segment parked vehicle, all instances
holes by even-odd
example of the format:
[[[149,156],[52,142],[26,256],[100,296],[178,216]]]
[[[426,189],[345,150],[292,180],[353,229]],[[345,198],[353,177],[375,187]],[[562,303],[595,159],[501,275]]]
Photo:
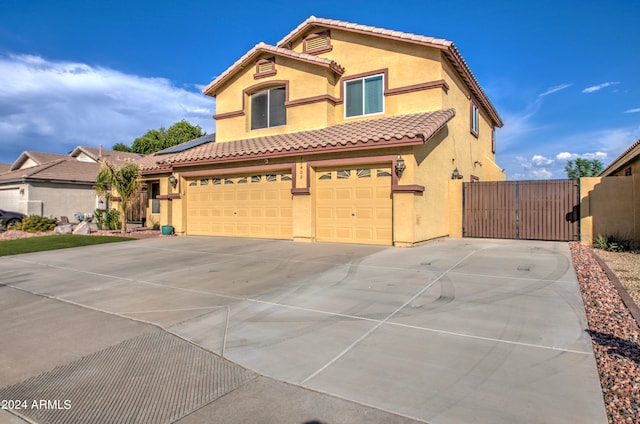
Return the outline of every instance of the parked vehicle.
[[[21,222],[27,216],[21,213],[2,210],[0,208],[0,230],[6,230],[7,226]]]

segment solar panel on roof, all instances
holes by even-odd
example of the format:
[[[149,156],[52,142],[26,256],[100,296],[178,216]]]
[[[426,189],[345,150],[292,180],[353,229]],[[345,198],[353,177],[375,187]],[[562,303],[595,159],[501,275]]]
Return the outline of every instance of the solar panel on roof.
[[[175,146],[173,146],[155,153],[157,155],[161,155],[177,153],[182,152],[207,143],[211,142],[215,142],[216,134],[214,133],[212,134],[208,134]]]

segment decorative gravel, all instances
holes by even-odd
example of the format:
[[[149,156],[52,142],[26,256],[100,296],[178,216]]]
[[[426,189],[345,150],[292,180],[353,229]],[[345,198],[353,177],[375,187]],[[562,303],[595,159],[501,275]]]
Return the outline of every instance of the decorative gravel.
[[[589,327],[587,331],[591,336],[601,383],[605,405],[610,423],[640,423],[640,327],[623,302],[617,290],[595,258],[590,248],[582,246],[578,242],[570,244],[573,261],[583,298]]]

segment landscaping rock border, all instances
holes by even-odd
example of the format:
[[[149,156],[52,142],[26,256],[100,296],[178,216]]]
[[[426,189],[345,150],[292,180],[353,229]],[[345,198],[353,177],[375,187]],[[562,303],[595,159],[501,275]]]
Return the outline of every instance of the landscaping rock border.
[[[574,241],[570,246],[574,266],[582,294],[589,327],[586,331],[591,337],[601,383],[607,415],[610,423],[640,423],[640,327],[628,309],[614,285],[590,248],[581,245]]]

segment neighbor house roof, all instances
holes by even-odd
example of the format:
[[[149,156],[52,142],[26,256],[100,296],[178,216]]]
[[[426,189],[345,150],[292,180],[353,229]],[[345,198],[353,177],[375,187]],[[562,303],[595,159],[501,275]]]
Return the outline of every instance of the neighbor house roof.
[[[245,67],[246,63],[254,60],[256,56],[266,52],[274,55],[286,57],[324,67],[330,69],[340,76],[344,73],[344,68],[332,60],[317,56],[304,53],[300,53],[287,49],[268,45],[262,42],[255,46],[209,84],[203,89],[203,93],[210,96],[216,96],[220,87],[230,78]]]
[[[603,170],[600,174],[600,176],[608,176],[613,174],[617,172],[622,168],[630,164],[633,160],[637,159],[640,160],[640,140],[638,140],[630,146]]]
[[[320,129],[216,143],[208,143],[171,155],[147,157],[138,162],[144,174],[169,170],[174,166],[182,166],[218,162],[226,162],[267,157],[278,157],[365,148],[382,148],[401,145],[423,143],[427,142],[455,116],[454,108],[427,113],[421,113],[355,121]]]
[[[144,155],[138,153],[124,152],[106,149],[99,147],[78,146],[68,154],[70,156],[76,158],[84,154],[89,158],[96,162],[104,161],[106,160],[116,165],[121,165],[128,162],[136,161],[144,156]]]
[[[68,157],[63,157],[43,164],[23,169],[17,169],[0,175],[0,183],[33,181],[34,180],[40,180],[75,183],[93,184],[99,169],[100,164],[92,162],[84,162]]]
[[[55,160],[68,157],[66,155],[49,153],[33,151],[23,151],[20,155],[13,163],[10,168],[11,171],[19,169],[30,159],[37,165],[39,165]]]
[[[353,32],[365,34],[437,48],[441,50],[489,115],[497,127],[502,127],[503,123],[499,115],[480,85],[464,59],[455,46],[453,42],[443,39],[384,29],[371,26],[362,25],[336,20],[318,18],[311,16],[276,44],[280,47],[284,47],[307,32],[311,28],[317,27],[331,29],[333,28]]]
[[[2,174],[6,172],[9,172],[11,168],[12,164],[8,164],[0,163],[0,174]]]

